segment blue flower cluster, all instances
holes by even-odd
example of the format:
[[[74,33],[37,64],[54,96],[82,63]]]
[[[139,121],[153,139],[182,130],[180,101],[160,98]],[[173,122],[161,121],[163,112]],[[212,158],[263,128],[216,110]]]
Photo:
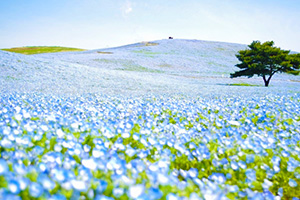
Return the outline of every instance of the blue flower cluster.
[[[225,97],[191,97],[176,95],[172,96],[114,97],[95,95],[87,95],[66,97],[37,94],[0,94],[0,199],[24,199],[29,198],[61,200],[66,199],[174,199],[261,199],[300,198],[299,188],[300,182],[300,109],[299,94],[278,96],[252,97],[229,96]]]

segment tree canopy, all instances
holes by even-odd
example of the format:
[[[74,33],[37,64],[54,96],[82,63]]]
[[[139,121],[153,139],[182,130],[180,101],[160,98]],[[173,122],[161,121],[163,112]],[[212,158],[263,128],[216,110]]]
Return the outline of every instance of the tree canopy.
[[[246,76],[249,78],[255,75],[260,76],[263,78],[266,88],[268,86],[271,79],[274,74],[278,72],[283,73],[281,72],[297,75],[300,73],[300,54],[290,54],[290,50],[283,50],[278,47],[274,47],[274,41],[269,41],[262,43],[259,41],[253,41],[250,45],[248,45],[249,49],[239,51],[236,56],[241,63],[240,63],[235,66],[241,69],[241,70],[231,74],[230,75],[231,78],[234,78],[242,76]]]

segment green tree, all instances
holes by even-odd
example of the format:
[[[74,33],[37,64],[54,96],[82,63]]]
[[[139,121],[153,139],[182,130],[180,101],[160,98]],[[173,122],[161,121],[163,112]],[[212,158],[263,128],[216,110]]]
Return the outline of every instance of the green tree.
[[[241,70],[231,74],[230,75],[231,78],[234,78],[242,76],[246,76],[249,78],[255,75],[262,77],[264,81],[266,87],[268,86],[273,75],[278,72],[282,73],[283,72],[292,74],[297,75],[300,73],[299,66],[300,68],[300,54],[290,54],[289,55],[290,51],[280,49],[279,47],[274,47],[274,41],[269,41],[262,43],[259,41],[254,41],[250,44],[248,49],[239,51],[236,56],[241,63],[240,63],[235,66],[241,69]]]

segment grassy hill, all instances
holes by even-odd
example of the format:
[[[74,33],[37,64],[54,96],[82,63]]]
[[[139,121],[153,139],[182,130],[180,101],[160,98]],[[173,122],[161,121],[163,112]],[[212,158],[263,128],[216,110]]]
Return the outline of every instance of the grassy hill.
[[[23,54],[28,55],[36,54],[49,53],[65,52],[76,51],[84,51],[84,49],[74,48],[67,47],[51,46],[30,46],[28,47],[18,47],[5,49],[1,49],[1,50],[6,51]]]
[[[270,88],[258,87],[264,85],[261,77],[229,79],[231,73],[238,69],[234,66],[239,62],[235,56],[239,50],[247,48],[247,45],[228,43],[194,40],[175,39],[173,40],[161,40],[150,42],[144,42],[113,48],[71,52],[44,53],[30,56],[8,52],[0,51],[0,65],[1,69],[0,80],[0,91],[11,92],[37,92],[71,94],[93,93],[129,95],[134,94],[138,95],[151,93],[156,94],[172,94],[176,93],[185,94],[215,94],[244,93],[248,95],[259,93],[264,94],[274,92],[299,91],[300,76],[295,76],[284,74],[276,74],[272,80]]]

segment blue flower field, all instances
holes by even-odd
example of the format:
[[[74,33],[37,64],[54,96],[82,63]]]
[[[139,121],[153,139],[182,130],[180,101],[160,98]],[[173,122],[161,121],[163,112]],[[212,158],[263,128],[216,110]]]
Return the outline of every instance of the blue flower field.
[[[0,180],[0,199],[7,199],[282,199],[300,198],[299,188],[300,182],[300,137],[299,132],[300,118],[299,114],[300,106],[299,94],[290,95],[255,97],[225,96],[221,98],[217,96],[193,98],[181,95],[168,96],[154,95],[132,98],[95,95],[85,95],[74,97],[67,97],[38,94],[2,94],[0,99],[0,135],[1,139]]]
[[[236,70],[234,66],[237,62],[235,55],[237,51],[246,48],[246,45],[203,41],[174,39],[140,43],[109,49],[74,52],[31,55],[24,55],[0,51],[0,199],[7,200],[33,199],[40,200],[92,199],[101,200],[119,199],[130,200],[221,200],[246,199],[259,200],[300,199],[300,76],[277,74],[272,79],[269,88],[263,87],[262,77],[229,79],[229,74]]]

